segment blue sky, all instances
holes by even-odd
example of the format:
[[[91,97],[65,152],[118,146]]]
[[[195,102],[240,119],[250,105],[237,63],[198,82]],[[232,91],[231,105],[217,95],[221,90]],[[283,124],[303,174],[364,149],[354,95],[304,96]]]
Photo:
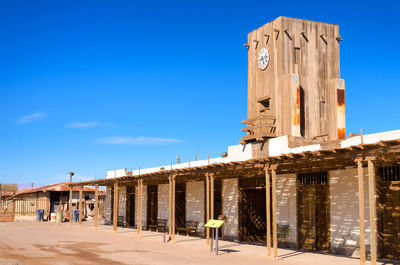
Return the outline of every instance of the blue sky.
[[[399,129],[400,67],[398,6],[395,1],[333,1],[180,1],[34,1],[0,0],[0,182],[47,184],[67,180],[66,172],[76,171],[76,180],[104,176],[107,170],[119,168],[134,169],[168,164],[180,155],[182,161],[187,161],[189,154],[204,160],[208,155],[216,156],[227,150],[227,146],[237,144],[242,134],[240,121],[246,118],[247,72],[247,54],[245,46],[247,33],[279,16],[287,16],[339,24],[341,36],[341,75],[346,81],[347,132],[358,132],[361,127],[368,133]]]

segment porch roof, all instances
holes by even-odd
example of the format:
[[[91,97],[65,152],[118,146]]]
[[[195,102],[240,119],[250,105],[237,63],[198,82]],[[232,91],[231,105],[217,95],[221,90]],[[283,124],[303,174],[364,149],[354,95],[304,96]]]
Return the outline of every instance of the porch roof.
[[[355,145],[344,148],[332,148],[323,150],[311,151],[307,151],[299,153],[292,153],[258,159],[252,159],[244,161],[236,161],[224,163],[216,163],[203,166],[182,168],[178,169],[165,169],[155,172],[132,176],[132,172],[127,172],[127,175],[122,177],[100,179],[82,182],[73,182],[67,185],[72,186],[91,185],[108,186],[116,182],[123,184],[135,183],[138,179],[143,179],[144,183],[167,183],[169,176],[174,175],[177,181],[185,181],[204,180],[204,177],[207,173],[212,174],[217,178],[227,178],[250,177],[264,174],[265,169],[275,169],[277,174],[308,172],[323,171],[352,167],[356,167],[356,158],[365,161],[368,159],[373,159],[377,165],[382,164],[396,164],[400,162],[400,139],[395,140],[381,141],[376,143]]]

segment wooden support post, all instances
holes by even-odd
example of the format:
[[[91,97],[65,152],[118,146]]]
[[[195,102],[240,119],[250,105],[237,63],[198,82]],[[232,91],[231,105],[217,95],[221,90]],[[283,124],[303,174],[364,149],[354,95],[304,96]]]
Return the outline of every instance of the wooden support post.
[[[98,227],[98,218],[99,210],[98,193],[98,185],[95,185],[95,197],[94,214],[94,228],[97,229]]]
[[[173,231],[172,238],[174,242],[175,240],[175,220],[176,216],[175,210],[176,206],[175,201],[175,176],[172,176],[172,208],[172,233]]]
[[[12,202],[12,220],[15,221],[15,211],[16,205],[16,201],[13,197]]]
[[[83,186],[78,187],[80,188],[79,191],[79,225],[82,225],[82,221],[83,209],[82,197],[83,193]]]
[[[376,213],[375,198],[375,170],[374,165],[372,160],[368,160],[368,164],[369,186],[369,206],[370,212],[371,240],[371,264],[374,265],[376,264],[376,253],[377,255],[376,246],[376,230],[375,217]]]
[[[139,191],[140,196],[139,200],[140,204],[139,213],[140,211],[139,217],[140,221],[139,222],[139,228],[138,226],[139,231],[139,235],[142,235],[143,219],[143,181],[141,178],[139,181],[139,187],[140,193]]]
[[[39,209],[38,200],[38,192],[36,192],[35,205],[35,209],[36,211],[35,211],[37,215],[37,211]]]
[[[274,258],[277,258],[277,208],[276,189],[276,171],[274,168],[272,171],[272,212],[273,216],[272,220],[273,226],[273,248]]]
[[[168,221],[169,225],[169,240],[172,240],[172,176],[169,176],[169,217]]]
[[[139,178],[138,183],[138,209],[137,226],[137,234],[140,235],[141,233],[141,224],[142,220],[141,207],[142,202],[141,185],[141,181]]]
[[[141,233],[141,224],[142,220],[141,207],[142,200],[141,187],[141,180],[140,178],[137,182],[137,207],[137,234],[140,235]]]
[[[210,174],[206,173],[206,221],[208,222],[210,218],[210,186],[209,175]],[[209,245],[210,229],[208,226],[206,229],[206,244]]]
[[[359,210],[360,230],[360,264],[364,265],[366,261],[365,244],[365,226],[364,219],[365,221],[364,210],[364,176],[363,172],[362,163],[361,161],[357,161],[358,171],[358,175],[359,203]]]
[[[115,182],[114,185],[114,202],[113,211],[114,209],[113,216],[113,231],[116,232],[117,232],[118,218],[118,209],[119,193],[119,189],[118,182]]]
[[[210,202],[211,206],[210,213],[211,219],[214,219],[214,174],[210,174]],[[214,230],[216,229],[212,229],[211,232],[212,236],[211,237],[212,243],[214,246]]]
[[[265,170],[266,186],[266,218],[267,224],[266,222],[267,227],[266,231],[267,235],[266,234],[267,255],[270,256],[271,256],[271,223],[270,204],[271,206],[270,198],[271,194],[270,193],[270,176],[268,170],[268,169]]]
[[[69,223],[72,224],[73,215],[72,204],[72,196],[73,198],[72,194],[73,196],[72,186],[70,186],[69,197]]]

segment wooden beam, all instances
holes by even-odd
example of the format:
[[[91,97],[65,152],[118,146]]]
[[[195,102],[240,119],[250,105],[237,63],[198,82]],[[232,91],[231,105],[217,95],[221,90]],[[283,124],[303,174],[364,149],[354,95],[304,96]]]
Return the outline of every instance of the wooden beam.
[[[277,208],[276,189],[276,169],[272,169],[272,212],[273,232],[273,246],[274,258],[277,258]]]
[[[364,222],[365,218],[364,213],[364,177],[363,173],[362,162],[361,161],[357,161],[358,171],[358,175],[359,203],[359,210],[360,230],[360,264],[364,265],[366,261],[365,244],[365,226]]]
[[[277,126],[274,124],[261,124],[259,125],[249,126],[245,128],[242,128],[241,131],[244,132],[254,130],[260,128],[268,127],[270,128],[274,128]]]
[[[94,214],[94,228],[97,229],[98,227],[98,217],[99,211],[98,207],[99,209],[98,196],[98,186],[96,183],[95,188],[95,197]]]
[[[370,234],[371,240],[371,265],[375,265],[376,263],[376,253],[377,255],[376,246],[376,229],[375,218],[376,214],[375,197],[375,170],[374,165],[372,160],[368,160],[368,165],[369,187],[369,200],[370,216],[371,236]]]
[[[206,222],[208,222],[210,218],[210,191],[209,193],[210,188],[209,177],[209,173],[206,173]],[[208,227],[206,227],[206,244],[209,245],[210,232],[210,228]]]
[[[267,253],[268,256],[271,256],[271,224],[270,205],[271,205],[270,198],[270,176],[268,170],[268,169],[265,170],[266,186],[266,214],[267,226],[266,233],[267,233],[266,237]]]
[[[70,186],[69,197],[69,223],[72,224],[73,215],[72,204],[72,199],[73,195],[72,186]]]
[[[118,207],[119,193],[119,189],[118,182],[115,182],[114,185],[114,202],[113,211],[114,209],[113,216],[113,231],[116,232],[117,232],[118,218]]]

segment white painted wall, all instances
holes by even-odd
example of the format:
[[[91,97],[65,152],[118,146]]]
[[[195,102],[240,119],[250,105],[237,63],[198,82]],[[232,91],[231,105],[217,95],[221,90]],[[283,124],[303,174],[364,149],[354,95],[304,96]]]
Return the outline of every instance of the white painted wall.
[[[296,174],[282,174],[277,176],[277,224],[290,225],[289,232],[289,237],[288,239],[291,244],[296,244],[297,240],[297,232],[296,197]]]
[[[142,204],[142,225],[144,228],[147,224],[146,222],[147,216],[147,185],[143,185]],[[139,202],[138,195],[138,186],[136,186],[135,189],[135,204],[136,202],[135,209],[135,222],[136,226],[138,224],[137,219],[138,221],[138,200]]]
[[[359,240],[360,230],[359,221],[358,188],[358,178],[357,169],[334,170],[329,172],[330,180],[330,198],[331,226],[330,230],[331,236],[331,248],[335,249],[346,249],[348,253],[352,251],[354,252],[356,248],[359,248]],[[365,211],[366,245],[370,245],[370,224],[369,220],[368,185],[368,172],[367,168],[364,168],[364,185]]]
[[[205,181],[198,181],[194,182],[186,182],[186,221],[198,221],[198,230],[200,233],[204,231],[204,216],[205,212],[204,208],[205,204],[204,201],[205,185]]]
[[[167,219],[169,223],[169,184],[161,184],[159,185],[158,186],[158,218],[165,219]]]
[[[111,188],[107,186],[106,189],[105,206],[105,223],[107,224],[111,224],[111,214],[112,216],[111,207],[112,202],[111,199]]]
[[[126,169],[124,168],[125,169],[120,169],[107,171],[106,179],[107,178],[116,178],[126,176]]]
[[[363,143],[366,144],[371,144],[376,143],[380,141],[386,141],[391,140],[400,139],[400,130],[392,130],[394,131],[390,131],[372,134],[363,135]],[[357,136],[349,138],[348,138],[342,141],[341,142],[341,148],[345,148],[350,146],[357,145],[361,144],[361,136]]]
[[[239,210],[238,195],[239,190],[238,189],[238,179],[237,178],[233,179],[222,179],[222,203],[223,215],[227,216],[227,221],[225,222],[224,229],[224,234],[227,238],[231,238],[238,239],[238,221],[239,219],[238,214]]]

